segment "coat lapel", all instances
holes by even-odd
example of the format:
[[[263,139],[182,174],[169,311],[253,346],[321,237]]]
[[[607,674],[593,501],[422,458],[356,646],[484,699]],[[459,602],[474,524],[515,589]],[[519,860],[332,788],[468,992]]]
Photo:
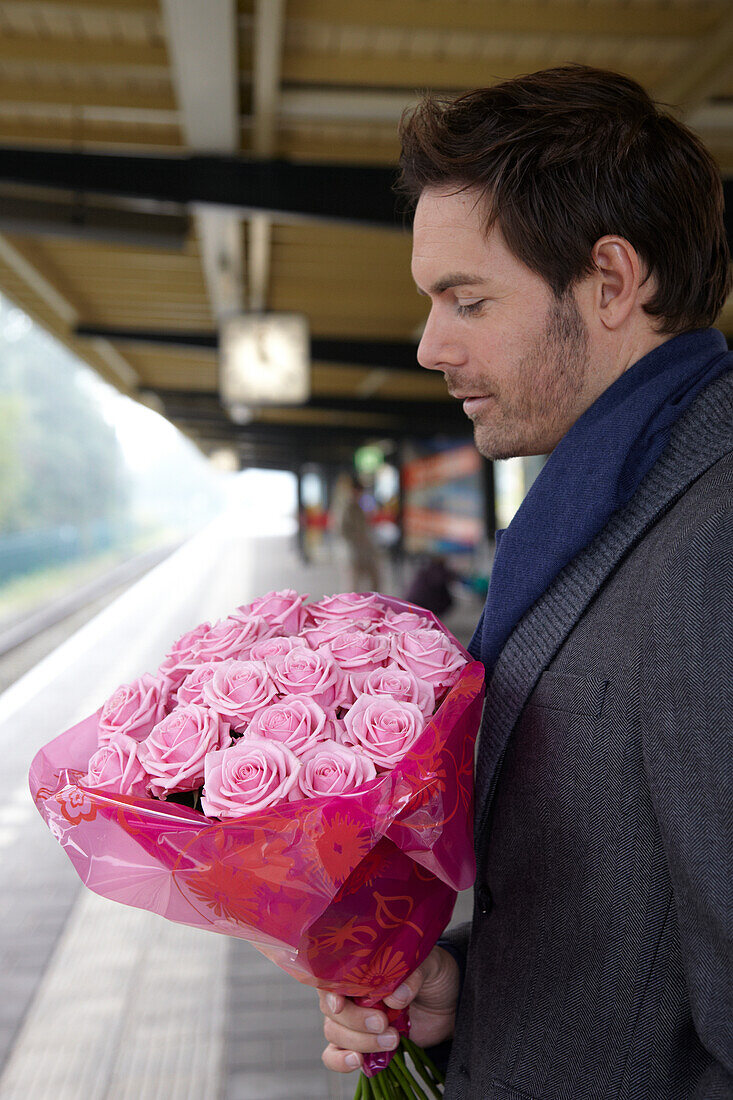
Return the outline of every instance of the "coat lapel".
[[[669,445],[628,504],[614,514],[599,535],[561,571],[542,596],[520,620],[504,646],[489,681],[482,720],[476,770],[476,839],[482,835],[505,746],[537,681],[604,582],[620,562],[699,476],[732,449],[733,443],[733,378],[729,373],[706,389],[672,431]]]

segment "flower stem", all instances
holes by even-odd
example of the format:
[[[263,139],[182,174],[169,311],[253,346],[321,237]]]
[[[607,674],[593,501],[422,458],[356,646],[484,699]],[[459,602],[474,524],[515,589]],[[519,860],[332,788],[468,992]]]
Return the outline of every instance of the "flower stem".
[[[445,1084],[445,1078],[422,1048],[419,1047],[406,1036],[402,1036],[401,1046],[405,1052],[409,1054],[416,1071],[428,1087],[433,1098],[442,1096],[437,1087]]]
[[[428,1100],[428,1098],[406,1066],[402,1055],[398,1050],[390,1063],[390,1067],[394,1067],[395,1072],[408,1097],[413,1097],[417,1100]]]
[[[354,1100],[442,1100],[442,1088],[445,1079],[425,1051],[406,1036],[401,1035],[400,1046],[386,1068],[370,1078],[361,1073]],[[405,1062],[404,1054],[409,1055],[414,1070],[414,1074]],[[428,1096],[421,1085],[428,1089]]]
[[[381,1083],[386,1100],[401,1100],[395,1084],[393,1076],[388,1066],[380,1075]]]
[[[385,1090],[384,1081],[385,1071],[381,1071],[372,1078],[370,1082],[376,1100],[388,1100]]]

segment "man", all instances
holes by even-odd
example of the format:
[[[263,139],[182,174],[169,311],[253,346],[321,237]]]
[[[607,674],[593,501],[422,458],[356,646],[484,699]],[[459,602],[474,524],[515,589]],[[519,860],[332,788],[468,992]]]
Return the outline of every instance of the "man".
[[[472,924],[452,931],[386,1003],[410,1008],[414,1039],[428,1046],[452,1039],[446,1094],[449,1098],[682,1100],[733,1097],[730,741],[733,680],[733,358],[713,324],[731,287],[719,176],[709,155],[689,130],[657,110],[641,87],[616,74],[572,65],[523,77],[441,104],[428,100],[403,124],[402,187],[415,203],[413,276],[432,307],[417,356],[424,367],[441,371],[473,423],[477,448],[490,459],[547,452],[551,456],[498,546],[487,603],[470,649],[487,667],[487,692],[476,772],[476,898]],[[343,1072],[360,1064],[364,1053],[395,1045],[384,1014],[321,993],[329,1068]]]
[[[347,547],[349,557],[350,581],[353,591],[379,591],[379,574],[378,551],[368,521],[361,504],[361,500],[364,490],[358,478],[351,474],[346,485],[346,493],[336,516],[336,531]]]

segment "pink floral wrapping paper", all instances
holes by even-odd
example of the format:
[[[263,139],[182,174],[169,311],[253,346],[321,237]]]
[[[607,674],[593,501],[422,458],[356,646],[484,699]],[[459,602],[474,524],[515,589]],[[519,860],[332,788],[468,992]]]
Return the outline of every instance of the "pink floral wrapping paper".
[[[234,820],[214,821],[185,806],[144,797],[125,797],[78,785],[97,746],[99,711],[51,741],[34,757],[28,781],[38,809],[86,886],[103,896],[191,925],[246,939],[280,967],[304,983],[354,997],[366,995],[373,1004],[393,990],[425,958],[450,919],[457,892],[470,886],[475,876],[472,834],[474,746],[483,702],[484,670],[479,662],[469,662],[403,762],[353,793],[294,801]],[[401,601],[380,597],[397,612],[420,610]],[[430,613],[421,612],[429,622],[448,633]]]

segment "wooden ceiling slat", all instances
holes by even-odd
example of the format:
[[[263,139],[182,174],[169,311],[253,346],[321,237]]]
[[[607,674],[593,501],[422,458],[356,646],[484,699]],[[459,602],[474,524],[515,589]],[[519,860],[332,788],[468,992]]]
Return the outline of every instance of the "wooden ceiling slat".
[[[375,248],[381,251],[384,248],[409,250],[411,246],[411,236],[407,230],[402,234],[396,234],[394,230],[377,227],[371,228],[327,222],[316,224],[312,222],[275,222],[273,226],[274,246],[286,245],[292,248],[300,247],[307,255],[316,243],[319,249],[338,251],[346,247],[361,248]]]
[[[394,371],[378,372],[387,376],[371,394],[386,399],[412,399],[445,401],[447,397],[446,385],[442,375],[437,375],[426,370],[422,373]],[[331,395],[348,394],[358,396],[361,387],[371,380],[376,371],[368,368],[359,369],[331,364],[320,364],[314,363],[312,369],[312,385],[314,394]]]
[[[286,83],[355,87],[382,87],[414,89],[428,88],[451,91],[473,86],[484,86],[546,67],[549,63],[547,56],[517,59],[471,57],[467,58],[421,56],[385,57],[379,54],[336,52],[302,52],[287,51],[283,59],[283,78]],[[621,53],[613,67],[634,79],[652,87],[668,76],[668,65],[649,63],[631,65]],[[589,63],[590,59],[581,55],[564,57],[565,62]]]
[[[85,83],[67,83],[22,79],[16,80],[0,77],[0,103],[26,103],[82,107],[107,107],[157,111],[177,109],[171,87],[147,87],[143,84],[119,83],[102,84],[96,81]]]
[[[200,257],[195,235],[190,233],[182,250],[164,250],[143,248],[139,245],[118,245],[113,247],[102,242],[60,239],[54,245],[57,254],[70,262],[76,262],[86,265],[108,262],[110,255],[114,256],[115,263],[121,271],[127,266],[143,265],[148,269],[162,268],[173,271],[178,268],[199,272]]]
[[[512,2],[492,0],[463,0],[459,3],[447,3],[428,0],[368,0],[289,0],[288,13],[290,22],[316,22],[382,28],[425,28],[441,30],[459,29],[480,32],[518,32],[551,35],[573,33],[668,37],[695,36],[711,31],[729,9],[725,0],[715,4],[670,4],[668,0],[650,0],[637,4],[613,2],[587,3],[582,0],[549,3],[544,0],[524,0]]]
[[[47,240],[33,245],[33,259],[40,269],[57,273],[55,282],[63,282],[66,297],[73,301],[79,315],[99,323],[117,322],[121,317],[138,324],[144,319],[150,323],[172,328],[177,321],[180,326],[212,327],[213,322],[208,305],[197,256],[193,254],[188,259],[190,275],[186,282],[177,281],[171,293],[166,292],[170,281],[147,266],[145,255],[136,255],[138,280],[122,282],[115,278],[116,264],[122,250],[110,249],[107,271],[91,270],[84,262],[84,256],[93,252],[99,257],[99,248],[89,249],[83,244],[72,244],[55,240]]]
[[[188,296],[179,295],[156,302],[150,295],[140,294],[135,295],[128,292],[118,294],[116,302],[114,293],[109,291],[105,294],[94,294],[93,300],[89,300],[89,307],[97,313],[103,311],[111,313],[116,310],[124,308],[128,312],[133,311],[148,315],[153,313],[157,316],[179,314],[204,314],[209,312],[201,301],[201,296],[192,294]]]
[[[2,35],[0,39],[0,61],[30,61],[40,64],[46,63],[70,65],[75,67],[98,66],[118,68],[128,68],[167,69],[168,63],[167,51],[163,44],[155,42],[142,42],[95,39],[91,40],[54,37],[37,37],[26,35]]]
[[[153,152],[159,149],[178,150],[183,144],[179,127],[152,125],[96,124],[85,121],[80,128],[79,119],[70,116],[68,120],[56,119],[45,121],[22,118],[14,120],[0,117],[0,143],[26,145],[31,144],[42,146],[67,148],[72,145],[81,150],[92,147],[114,148],[118,151]]]
[[[22,270],[10,259],[0,261],[0,288],[15,302],[78,357],[85,360],[104,378],[126,392],[135,376],[123,354],[119,353],[102,339],[90,347],[88,342],[72,337],[70,329],[86,308],[85,299],[70,286],[63,272],[53,268],[36,244],[6,235],[2,239],[5,249],[3,256],[13,254],[24,264]],[[40,273],[32,279],[26,278],[25,271]]]
[[[215,392],[217,388],[217,362],[215,353],[178,355],[150,354],[134,352],[126,345],[114,345],[125,351],[126,356],[141,378],[141,384],[158,389],[196,390],[202,392]],[[448,397],[444,379],[427,371],[423,374],[389,371],[389,377],[371,394],[387,400],[426,400],[444,403]],[[358,400],[360,389],[374,373],[371,369],[314,363],[312,371],[313,396],[348,396]]]
[[[410,277],[409,256],[403,267],[390,273],[388,278],[382,279],[372,273],[368,279],[360,278],[358,272],[341,266],[330,272],[319,273],[311,271],[309,285],[319,299],[328,294],[339,294],[343,302],[348,302],[349,305],[363,301],[365,289],[378,298],[391,299],[395,293],[416,295],[414,284]],[[300,278],[294,273],[279,270],[277,279],[278,285],[283,293],[308,297],[308,287],[304,285],[305,274]],[[417,299],[410,305],[420,305]]]
[[[105,280],[113,282],[115,287],[135,289],[139,288],[140,278],[137,267],[128,269],[121,266],[119,270],[115,270],[116,254],[110,250],[109,258],[102,263],[89,265],[83,273],[103,288]],[[198,273],[193,272],[157,269],[150,265],[150,269],[144,276],[153,287],[159,287],[166,296],[193,289],[201,290]],[[75,265],[70,265],[70,270],[75,270]]]
[[[37,10],[52,9],[73,13],[82,10],[96,10],[108,12],[139,13],[154,15],[159,15],[158,0],[5,0],[2,7],[10,11],[17,9]]]
[[[201,279],[198,253],[194,237],[190,235],[184,249],[179,251],[142,248],[138,245],[110,245],[99,242],[77,241],[62,238],[50,240],[46,243],[48,253],[72,266],[76,265],[85,271],[94,270],[105,265],[111,265],[121,273],[130,270],[150,279],[154,278],[160,269],[174,277],[176,273]]]
[[[212,320],[210,309],[204,304],[193,306],[178,307],[173,303],[168,303],[163,307],[158,308],[153,304],[147,306],[143,304],[132,306],[126,303],[108,305],[106,312],[104,306],[101,302],[99,308],[94,311],[90,306],[83,316],[92,323],[109,325],[113,319],[121,326],[130,327],[136,321],[146,327],[173,328],[176,321],[181,329],[210,327]]]
[[[347,162],[366,166],[392,164],[396,163],[399,153],[399,145],[394,135],[387,142],[360,135],[358,128],[345,138],[335,140],[326,133],[316,137],[289,127],[279,134],[277,144],[277,155],[295,160],[325,163],[340,163]]]

